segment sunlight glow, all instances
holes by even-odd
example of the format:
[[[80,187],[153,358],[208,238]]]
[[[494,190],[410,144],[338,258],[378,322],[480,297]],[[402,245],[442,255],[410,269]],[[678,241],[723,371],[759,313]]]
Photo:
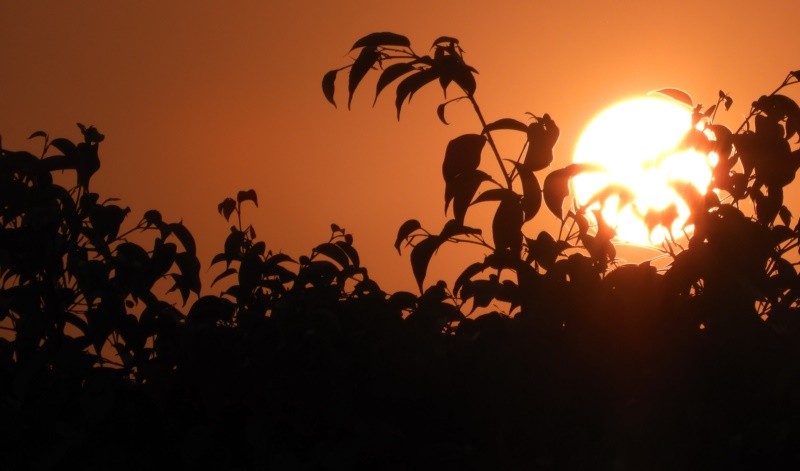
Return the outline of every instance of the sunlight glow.
[[[659,245],[668,235],[667,227],[657,226],[650,235],[644,220],[647,213],[671,212],[677,209],[676,217],[670,228],[676,238],[682,234],[689,211],[687,205],[673,187],[674,182],[691,183],[701,194],[705,193],[711,178],[711,169],[714,157],[692,150],[677,151],[677,147],[691,126],[691,111],[686,107],[665,99],[646,97],[620,102],[598,114],[582,133],[573,155],[575,163],[595,163],[605,168],[606,172],[583,173],[573,179],[576,201],[579,206],[587,203],[593,196],[610,185],[632,191],[633,201],[623,201],[616,193],[606,198],[602,213],[607,222],[617,230],[617,240],[640,245]],[[590,208],[601,207],[600,201],[592,203]]]

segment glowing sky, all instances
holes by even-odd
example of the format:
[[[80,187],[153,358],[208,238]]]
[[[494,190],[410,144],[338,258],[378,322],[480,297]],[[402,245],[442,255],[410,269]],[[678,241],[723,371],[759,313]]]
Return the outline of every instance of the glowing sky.
[[[476,120],[465,108],[449,107],[450,126],[441,125],[434,111],[442,95],[433,88],[418,94],[397,123],[389,93],[372,109],[371,85],[359,91],[351,111],[330,107],[319,90],[325,71],[348,63],[346,53],[356,38],[377,30],[406,34],[420,53],[440,34],[460,38],[468,61],[479,70],[477,97],[488,120],[548,112],[562,129],[554,167],[566,165],[582,127],[596,113],[619,100],[664,87],[682,88],[707,105],[714,101],[720,88],[734,96],[734,107],[718,121],[736,126],[754,98],[771,91],[790,70],[799,68],[796,26],[800,5],[796,0],[648,2],[598,0],[584,1],[404,2],[118,1],[81,1],[3,2],[0,8],[0,132],[5,149],[35,148],[25,140],[35,130],[78,139],[77,122],[96,125],[107,137],[101,148],[102,167],[93,183],[101,195],[118,197],[133,209],[132,224],[148,209],[157,208],[171,221],[182,218],[198,239],[204,269],[227,235],[227,224],[216,212],[217,202],[241,189],[256,188],[262,205],[246,214],[270,248],[298,256],[327,239],[331,221],[353,233],[364,264],[386,290],[412,289],[413,279],[407,257],[398,257],[392,245],[399,224],[414,216],[436,231],[443,225],[441,161],[446,142],[462,133],[479,131]],[[434,261],[429,281],[447,263]],[[543,227],[552,220],[544,214],[533,221]]]

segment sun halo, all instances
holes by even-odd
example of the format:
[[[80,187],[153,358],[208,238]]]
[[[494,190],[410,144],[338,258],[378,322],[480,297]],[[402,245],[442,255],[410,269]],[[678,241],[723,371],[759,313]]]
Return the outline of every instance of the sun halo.
[[[691,149],[679,149],[679,145],[692,126],[692,111],[687,107],[667,99],[648,96],[634,98],[619,102],[598,114],[583,131],[576,146],[573,160],[577,163],[591,163],[601,166],[606,171],[581,173],[572,180],[577,207],[592,202],[585,210],[602,208],[602,214],[607,223],[616,230],[616,241],[643,246],[658,246],[672,233],[676,236],[691,232],[691,226],[685,226],[690,210],[673,186],[677,182],[689,183],[702,194],[706,193],[712,174],[713,157]],[[644,219],[670,213],[674,218],[670,228],[659,225],[650,231]],[[623,188],[627,194],[620,196],[619,192],[609,192],[604,202],[591,200],[608,188]]]

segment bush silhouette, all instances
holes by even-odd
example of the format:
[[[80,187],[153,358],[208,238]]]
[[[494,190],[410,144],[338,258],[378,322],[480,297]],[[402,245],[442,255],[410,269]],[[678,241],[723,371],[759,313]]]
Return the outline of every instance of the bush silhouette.
[[[782,198],[800,166],[800,152],[790,144],[800,129],[800,108],[781,92],[800,78],[792,71],[775,91],[756,100],[741,127],[734,131],[713,122],[719,108],[730,106],[732,98],[721,91],[714,106],[705,109],[674,89],[660,92],[694,106],[696,119],[708,132],[690,132],[684,144],[720,156],[708,194],[679,188],[691,209],[695,230],[687,243],[668,239],[663,248],[673,259],[668,269],[617,263],[611,227],[569,199],[569,178],[597,168],[579,163],[549,171],[559,131],[551,115],[533,116],[528,124],[513,118],[485,120],[475,96],[478,85],[456,38],[438,37],[429,56],[416,55],[405,36],[374,32],[353,44],[354,62],[323,76],[323,93],[334,104],[336,76],[348,70],[348,103],[368,72],[378,69],[376,96],[395,81],[397,114],[416,91],[430,83],[462,93],[438,106],[437,115],[446,123],[446,107],[461,100],[472,105],[482,128],[451,140],[444,154],[445,212],[453,215],[437,233],[414,219],[401,224],[394,247],[408,250],[419,292],[385,293],[361,264],[350,233],[333,223],[330,237],[299,258],[270,251],[245,217],[259,199],[252,189],[223,200],[216,209],[232,227],[221,251],[212,261],[220,294],[202,292],[194,237],[181,223],[168,223],[153,209],[132,225],[128,209],[89,190],[104,135],[81,124],[82,143],[35,132],[30,138],[44,140],[41,155],[3,149],[0,155],[0,277],[0,392],[1,441],[6,469],[149,469],[155,467],[245,469],[783,469],[800,464],[800,378],[797,319],[800,284],[795,266],[799,230]],[[468,263],[453,285],[426,282],[428,263],[441,245],[454,242],[478,244],[487,251],[486,259]],[[524,133],[527,142],[515,159],[503,160],[492,137],[498,131]],[[541,231],[533,238],[523,227],[543,206],[562,222],[558,235]],[[465,215],[476,204],[497,206],[489,229],[464,226]],[[664,214],[650,217],[653,227],[667,222]],[[59,183],[75,176],[72,188]],[[486,169],[495,164],[496,181]]]

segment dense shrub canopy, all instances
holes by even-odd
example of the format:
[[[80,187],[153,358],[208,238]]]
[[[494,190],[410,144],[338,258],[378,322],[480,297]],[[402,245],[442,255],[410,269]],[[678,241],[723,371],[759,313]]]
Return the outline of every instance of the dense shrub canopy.
[[[800,152],[792,142],[800,130],[800,108],[781,91],[800,78],[792,71],[776,91],[755,101],[744,124],[734,131],[712,122],[717,107],[731,104],[726,93],[710,108],[695,107],[695,117],[710,133],[690,133],[685,144],[719,156],[709,194],[684,192],[696,229],[688,242],[668,241],[663,248],[673,259],[668,269],[616,263],[612,229],[569,201],[568,179],[592,168],[576,164],[549,170],[559,131],[551,115],[533,116],[529,125],[510,117],[486,122],[475,97],[477,84],[455,38],[437,38],[430,57],[415,54],[405,36],[377,32],[354,43],[355,62],[323,76],[323,93],[333,102],[336,76],[347,69],[349,99],[368,72],[379,69],[377,94],[397,80],[397,113],[416,91],[430,82],[462,92],[436,110],[443,122],[447,104],[464,99],[473,105],[483,128],[451,140],[444,154],[445,211],[453,215],[438,232],[426,230],[417,219],[401,224],[395,247],[408,250],[419,292],[385,293],[362,265],[351,234],[333,223],[330,237],[299,258],[270,251],[245,217],[259,202],[255,190],[242,191],[216,208],[231,227],[222,251],[211,261],[221,293],[202,294],[194,236],[180,222],[166,222],[155,209],[131,224],[129,209],[90,191],[103,137],[94,127],[80,125],[81,143],[34,132],[31,138],[43,143],[41,155],[1,149],[0,163],[0,415],[4,418],[0,442],[8,469],[193,468],[392,469],[592,469],[768,469],[800,463],[800,386],[798,312],[800,284],[796,268],[799,233],[783,197],[800,165]],[[474,243],[486,248],[486,259],[469,263],[453,284],[426,281],[428,263],[442,243]],[[501,159],[491,135],[498,130],[525,132],[526,145],[515,162]],[[543,205],[564,224],[562,233],[529,235],[522,228]],[[474,203],[497,206],[489,230],[464,226],[464,217]],[[498,182],[486,170],[487,164],[497,164]]]

